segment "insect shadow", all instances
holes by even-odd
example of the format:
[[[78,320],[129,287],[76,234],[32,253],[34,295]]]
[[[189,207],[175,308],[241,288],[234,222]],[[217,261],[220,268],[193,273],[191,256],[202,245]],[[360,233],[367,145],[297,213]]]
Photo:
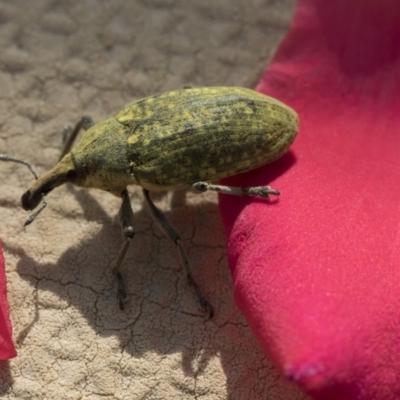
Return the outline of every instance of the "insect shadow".
[[[145,351],[154,350],[162,354],[179,351],[187,354],[182,358],[188,362],[185,368],[191,375],[191,360],[196,357],[198,366],[204,364],[198,357],[197,349],[201,349],[202,343],[198,334],[209,325],[216,326],[204,320],[204,315],[199,309],[185,278],[176,249],[155,226],[145,206],[134,214],[135,237],[127,255],[124,272],[130,297],[124,312],[118,309],[115,292],[116,283],[111,268],[114,258],[123,239],[116,216],[111,218],[88,191],[70,186],[69,190],[81,205],[83,212],[82,221],[102,224],[99,231],[67,249],[54,264],[41,264],[20,249],[11,249],[5,244],[9,251],[16,252],[20,259],[16,267],[21,277],[37,287],[38,305],[33,321],[20,332],[17,341],[21,343],[34,325],[40,318],[40,309],[52,307],[51,301],[45,299],[50,292],[79,310],[90,325],[100,336],[118,335],[121,348],[139,358]],[[215,304],[228,303],[228,308],[234,308],[232,297],[225,294],[232,292],[231,280],[226,266],[224,246],[225,240],[217,203],[203,200],[199,205],[186,204],[186,192],[174,192],[170,201],[172,206],[166,214],[182,235],[193,266],[194,274],[207,293],[211,294]],[[206,243],[193,245],[192,240],[199,241],[204,232],[213,236]],[[203,354],[205,366],[211,354]],[[154,336],[165,339],[157,342],[157,348],[154,340]],[[61,218],[77,219],[66,213]],[[172,347],[170,337],[176,338]],[[155,195],[155,200],[160,199],[161,195]],[[190,348],[197,350],[191,354]],[[191,328],[194,332],[188,335]],[[192,345],[187,343],[188,337]],[[216,279],[215,274],[221,275]]]
[[[81,205],[83,212],[82,221],[102,224],[99,231],[67,249],[54,264],[41,264],[20,249],[10,249],[18,253],[20,260],[17,265],[17,270],[21,277],[37,287],[38,306],[35,318],[19,335],[20,343],[28,335],[31,328],[40,318],[40,309],[52,307],[51,300],[46,300],[46,293],[54,293],[68,305],[77,308],[95,332],[102,337],[117,336],[121,349],[136,357],[140,357],[148,351],[155,351],[160,354],[181,353],[183,369],[188,376],[195,376],[206,368],[210,359],[217,354],[223,354],[226,350],[226,343],[233,343],[229,332],[221,334],[221,327],[228,323],[244,326],[246,322],[234,304],[232,283],[226,260],[224,229],[222,225],[217,204],[202,194],[200,204],[188,204],[186,192],[182,191],[173,192],[170,199],[171,209],[164,213],[181,234],[192,265],[194,275],[207,295],[215,305],[217,315],[215,320],[204,320],[204,316],[199,310],[185,279],[176,250],[158,229],[144,206],[134,213],[135,236],[127,255],[124,271],[130,296],[125,311],[118,310],[115,295],[115,282],[111,270],[114,257],[123,239],[117,219],[108,215],[94,197],[87,191],[70,186],[69,190]],[[289,153],[280,160],[271,173],[281,173],[295,163],[295,157]],[[64,213],[63,218],[76,219],[75,215]],[[161,196],[152,196],[157,202]]]

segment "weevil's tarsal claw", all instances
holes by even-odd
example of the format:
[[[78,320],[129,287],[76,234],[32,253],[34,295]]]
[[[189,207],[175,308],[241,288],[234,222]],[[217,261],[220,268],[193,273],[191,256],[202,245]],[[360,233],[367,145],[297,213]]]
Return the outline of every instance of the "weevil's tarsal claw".
[[[275,195],[279,197],[280,193],[278,190],[274,189],[269,186],[260,186],[256,187],[252,187],[244,188],[242,190],[245,195],[247,195],[257,197],[268,198],[270,194],[271,195]]]
[[[206,314],[206,319],[210,319],[213,317],[214,313],[214,309],[211,303],[203,296],[199,287],[195,281],[194,280],[189,270],[189,274],[187,274],[187,280],[189,285],[193,288],[196,295],[197,300],[199,304],[202,309]],[[186,255],[185,257],[185,261],[187,261]]]

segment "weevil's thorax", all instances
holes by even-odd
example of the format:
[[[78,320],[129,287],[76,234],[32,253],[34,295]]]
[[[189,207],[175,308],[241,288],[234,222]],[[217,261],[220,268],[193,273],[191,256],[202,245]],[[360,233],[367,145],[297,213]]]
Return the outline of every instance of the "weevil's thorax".
[[[96,188],[111,192],[119,197],[128,184],[138,184],[131,171],[127,155],[127,138],[128,132],[127,128],[118,122],[114,118],[110,118],[95,125],[86,132],[77,146],[70,152],[76,175],[71,177],[70,181],[74,184],[78,186],[90,188]]]

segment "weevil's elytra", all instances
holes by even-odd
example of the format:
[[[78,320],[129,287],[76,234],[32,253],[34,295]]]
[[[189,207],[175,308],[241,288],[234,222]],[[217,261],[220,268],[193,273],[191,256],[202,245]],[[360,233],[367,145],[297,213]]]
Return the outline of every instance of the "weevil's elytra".
[[[150,190],[172,190],[204,180],[214,180],[248,170],[274,160],[282,155],[291,144],[297,131],[298,122],[296,114],[286,106],[275,100],[251,90],[242,88],[218,88],[186,89],[167,93],[129,105],[116,116],[117,121],[132,129],[129,135],[128,142],[133,156],[130,164],[140,185]],[[134,117],[140,114],[140,120]]]
[[[188,260],[178,234],[152,202],[148,191],[173,190],[192,186],[200,191],[215,190],[222,193],[266,197],[271,194],[278,196],[279,192],[267,186],[244,188],[235,188],[211,184],[209,182],[250,170],[275,160],[288,150],[298,132],[298,116],[292,109],[277,100],[249,89],[234,87],[213,87],[177,90],[146,98],[128,105],[113,118],[94,124],[90,117],[83,117],[78,123],[72,133],[60,162],[46,174],[38,179],[35,183],[22,197],[22,207],[27,210],[33,210],[43,200],[43,196],[62,184],[70,181],[77,186],[97,188],[108,191],[123,199],[119,215],[125,241],[119,253],[113,269],[118,278],[119,286],[119,301],[122,309],[126,293],[119,270],[133,235],[132,221],[133,215],[126,187],[131,184],[141,185],[144,190],[145,201],[153,218],[160,228],[177,247],[186,273],[203,308],[212,316],[212,307],[203,296],[191,276]],[[74,139],[81,128],[88,129],[79,143],[69,152]],[[38,213],[37,209],[29,218],[31,223]]]

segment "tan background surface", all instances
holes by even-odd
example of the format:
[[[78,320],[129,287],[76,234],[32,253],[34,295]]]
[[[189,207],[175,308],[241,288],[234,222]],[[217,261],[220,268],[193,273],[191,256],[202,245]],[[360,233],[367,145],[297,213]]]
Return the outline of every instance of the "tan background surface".
[[[0,163],[0,236],[4,243],[11,311],[19,355],[15,360],[0,365],[0,394],[9,399],[254,399],[298,400],[306,398],[296,387],[280,378],[261,349],[234,303],[231,279],[225,255],[225,238],[214,195],[172,194],[157,198],[157,202],[181,234],[199,284],[217,310],[213,321],[204,320],[184,279],[175,248],[159,232],[142,206],[141,189],[130,188],[132,203],[136,212],[134,224],[136,236],[128,254],[124,270],[130,296],[125,313],[118,310],[115,297],[115,282],[109,269],[123,240],[115,217],[121,201],[106,193],[62,187],[48,196],[49,207],[24,231],[21,226],[27,214],[19,207],[20,196],[34,181],[28,170],[15,164]],[[279,40],[287,29],[293,10],[293,0],[273,0],[179,1],[175,0],[97,1],[14,0],[0,2],[0,151],[32,162],[40,174],[55,164],[60,153],[61,131],[65,123],[75,123],[82,114],[89,114],[97,121],[111,116],[127,103],[141,97],[187,85],[234,85],[254,87]]]

